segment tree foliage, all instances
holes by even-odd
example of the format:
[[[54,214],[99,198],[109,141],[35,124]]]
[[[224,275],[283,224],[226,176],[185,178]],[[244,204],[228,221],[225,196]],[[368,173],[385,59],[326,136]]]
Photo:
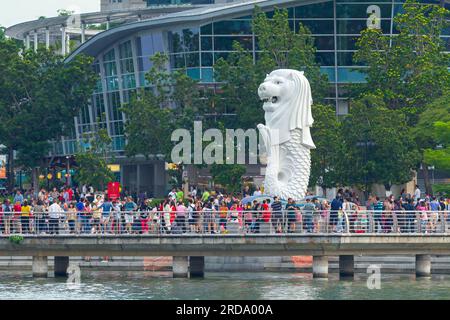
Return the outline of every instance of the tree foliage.
[[[40,49],[36,52],[28,50],[21,53],[21,47],[11,40],[5,39],[0,41],[0,71],[0,124],[0,143],[6,146],[11,159],[13,151],[17,151],[20,163],[28,168],[39,166],[41,159],[48,154],[50,145],[49,141],[71,133],[73,129],[73,118],[78,114],[80,107],[88,103],[96,81],[96,74],[91,70],[92,59],[80,54],[69,63],[64,63],[64,58],[48,50]],[[8,174],[10,188],[12,187],[14,164],[8,162],[9,167]]]
[[[439,169],[450,172],[450,121],[438,121],[433,124],[434,130],[434,134],[437,142],[440,146],[440,148],[434,149],[426,149],[424,155],[426,163],[433,165]]]
[[[230,192],[240,192],[242,185],[242,175],[246,172],[246,168],[244,165],[234,164],[224,164],[220,165],[216,164],[212,164],[210,168],[210,172],[212,176],[214,182],[219,184],[226,188]]]
[[[419,159],[416,147],[410,136],[410,132],[404,115],[387,107],[382,97],[368,94],[353,103],[350,113],[344,119],[342,125],[342,135],[345,148],[343,156],[345,160],[343,173],[347,184],[359,186],[368,193],[372,184],[383,184],[388,191],[392,185],[405,183],[411,180],[413,174],[412,170],[416,165]]]
[[[450,62],[450,55],[446,54],[444,44],[440,36],[443,30],[448,24],[449,11],[440,6],[419,4],[413,0],[407,0],[403,6],[404,12],[394,17],[394,24],[399,34],[393,37],[383,35],[382,31],[377,29],[365,29],[356,43],[357,51],[354,56],[355,62],[368,67],[360,70],[365,73],[367,82],[362,88],[363,92],[371,92],[382,97],[387,108],[401,111],[405,114],[410,125],[416,125],[418,116],[429,102],[441,96],[450,84],[450,74],[447,69]]]
[[[105,129],[101,129],[96,134],[86,135],[83,138],[83,143],[79,149],[84,151],[77,152],[75,158],[78,168],[75,177],[79,183],[94,187],[98,190],[104,190],[108,182],[112,182],[114,179],[114,173],[108,168],[107,159],[110,154],[112,140]]]
[[[311,150],[311,172],[309,185],[312,186],[318,185],[324,189],[335,187],[343,182],[342,178],[343,152],[341,125],[335,114],[334,108],[327,105],[315,104],[312,111],[314,120],[314,124],[311,130],[311,134],[315,142],[316,149]]]

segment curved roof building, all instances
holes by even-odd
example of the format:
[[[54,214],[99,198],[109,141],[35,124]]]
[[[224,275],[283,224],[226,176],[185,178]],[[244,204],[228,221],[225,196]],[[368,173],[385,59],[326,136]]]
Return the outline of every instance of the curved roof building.
[[[403,0],[250,0],[233,2],[204,0],[157,0],[137,1],[123,1],[105,0],[102,6],[103,12],[75,16],[75,22],[71,22],[72,17],[58,17],[23,23],[7,29],[7,35],[24,41],[28,46],[47,45],[65,39],[60,46],[63,53],[71,52],[67,58],[68,62],[78,54],[83,53],[95,57],[94,68],[101,78],[92,97],[92,104],[84,107],[75,121],[75,131],[72,136],[55,144],[53,155],[72,154],[83,133],[92,131],[99,127],[106,128],[113,140],[113,147],[118,159],[122,157],[125,144],[124,133],[124,116],[120,110],[121,105],[129,100],[130,94],[138,88],[147,86],[144,76],[151,66],[149,59],[155,52],[165,52],[170,56],[170,70],[186,70],[188,75],[206,85],[215,85],[213,67],[218,58],[231,54],[233,41],[238,41],[244,47],[252,51],[255,58],[258,53],[257,39],[251,29],[252,13],[256,5],[270,13],[275,7],[288,9],[290,24],[293,30],[297,29],[300,22],[308,27],[314,36],[317,49],[316,58],[322,72],[328,75],[330,86],[328,100],[336,106],[336,114],[346,114],[348,109],[347,84],[364,81],[362,74],[355,71],[360,67],[354,64],[352,59],[356,41],[360,34],[370,23],[369,15],[375,15],[378,19],[378,26],[386,35],[393,36],[397,33],[392,17],[402,11]],[[164,187],[156,183],[162,165],[156,160],[130,164],[129,159],[122,158],[121,179],[130,189],[138,191],[146,190],[160,196]],[[446,43],[446,50],[450,51],[450,28],[443,30],[442,38]],[[424,3],[440,4],[439,0],[423,0]],[[91,27],[100,24],[107,29],[103,31]],[[73,43],[65,45],[68,33]],[[142,180],[155,182],[147,185]],[[441,4],[450,7],[448,2]]]

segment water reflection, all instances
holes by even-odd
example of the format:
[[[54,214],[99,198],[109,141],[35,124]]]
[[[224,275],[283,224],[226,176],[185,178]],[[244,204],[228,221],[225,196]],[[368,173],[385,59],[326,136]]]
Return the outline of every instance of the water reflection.
[[[95,272],[83,270],[81,284],[76,285],[72,284],[68,285],[64,279],[58,278],[35,279],[30,276],[30,272],[0,272],[0,299],[45,299],[54,300],[67,299],[71,300],[124,299],[196,299],[200,300],[215,299],[241,300],[248,299],[405,299],[450,299],[450,276],[437,275],[427,279],[415,279],[414,275],[387,275],[382,277],[380,290],[369,290],[366,285],[367,275],[357,274],[355,281],[339,281],[337,275],[331,274],[329,280],[321,280],[313,279],[310,274],[288,273],[207,273],[205,279],[172,279],[170,272]]]

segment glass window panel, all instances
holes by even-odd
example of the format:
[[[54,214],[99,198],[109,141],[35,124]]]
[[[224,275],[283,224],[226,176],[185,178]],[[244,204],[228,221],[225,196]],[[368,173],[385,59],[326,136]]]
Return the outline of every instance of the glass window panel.
[[[401,4],[394,4],[394,16],[401,13],[404,13],[403,5]]]
[[[212,49],[212,37],[201,37],[201,50],[204,51],[211,51]]]
[[[357,2],[365,2],[363,3],[367,2],[371,3],[376,2],[387,2],[389,3],[393,1],[391,0],[379,0],[373,1],[375,0],[357,0]],[[337,3],[348,2],[356,2],[353,0],[353,1],[351,0],[336,0]],[[398,2],[402,2],[402,0],[398,1],[398,0],[395,1]]]
[[[214,34],[223,35],[227,35],[248,34],[252,34],[251,20],[230,20],[228,21],[223,21],[215,22],[214,25]]]
[[[224,58],[222,59],[227,60],[229,53],[230,52],[215,52],[214,55],[214,63],[216,63],[220,58]]]
[[[103,58],[104,62],[110,61],[114,61],[115,59],[115,53],[114,49],[112,49],[109,51],[105,54],[104,54]]]
[[[214,82],[214,75],[213,68],[202,68],[202,77],[201,81],[207,83]]]
[[[159,52],[165,52],[164,42],[162,32],[156,32],[152,34],[153,49],[154,53]]]
[[[445,49],[446,51],[450,51],[450,37],[441,37],[441,38],[444,43]]]
[[[136,82],[134,74],[128,74],[130,75],[126,75],[122,76],[123,86],[125,89],[136,88]]]
[[[185,55],[186,57],[186,67],[198,67],[200,64],[199,57],[199,53],[190,53]]]
[[[338,34],[360,34],[362,30],[366,29],[367,27],[367,20],[338,20],[337,22],[337,26]],[[390,20],[382,20],[381,22],[381,26],[383,33],[388,34],[390,33]]]
[[[444,35],[450,35],[450,26],[449,26],[445,28],[444,28],[441,34]]]
[[[320,70],[322,74],[326,74],[328,76],[328,80],[331,82],[335,82],[335,68],[333,67],[320,67]]]
[[[118,77],[116,76],[114,77],[107,77],[106,79],[107,89],[108,91],[112,91],[119,90],[119,88]]]
[[[235,36],[225,36],[223,37],[215,37],[214,40],[214,46],[215,50],[222,50],[231,51],[232,49],[233,43],[234,41],[238,41],[241,45],[243,48],[251,50],[253,47],[253,41],[251,36],[243,37],[244,36],[239,37]]]
[[[105,64],[104,62],[105,74],[107,76],[112,76],[117,75],[117,71],[116,64],[115,62],[106,62]]]
[[[200,80],[200,68],[188,68],[187,71],[187,75],[193,79],[198,80]]]
[[[123,151],[125,146],[125,140],[124,136],[117,136],[112,138],[113,142],[112,140],[113,150],[116,151]]]
[[[341,66],[352,66],[353,64],[353,52],[339,52],[337,53],[338,65]]]
[[[298,18],[333,18],[333,3],[334,2],[330,1],[328,2],[324,2],[322,3],[299,6],[295,8],[295,17]]]
[[[119,45],[119,55],[120,59],[132,58],[132,54],[131,41],[128,41]]]
[[[196,27],[192,29],[183,29],[182,33],[183,35],[183,42],[185,51],[198,51],[199,49],[199,31]]]
[[[314,42],[317,49],[318,50],[334,50],[334,37],[332,36],[318,36],[313,38],[315,39],[315,42]]]
[[[142,57],[138,58],[138,67],[140,72],[144,72],[148,71],[152,67],[153,63],[151,62],[150,57],[146,56],[144,57]]]
[[[316,55],[316,60],[318,64],[322,66],[326,66],[335,65],[334,59],[335,60],[334,56],[334,52],[317,52]]]
[[[213,54],[211,53],[202,53],[202,66],[213,66]]]
[[[312,34],[334,34],[334,24],[333,20],[303,20],[300,22],[310,30]],[[297,22],[297,25],[296,30],[299,30],[298,26],[299,22]]]
[[[342,83],[353,82],[357,82],[362,83],[360,82],[365,82],[365,74],[357,71],[359,69],[355,68],[340,68],[342,67],[338,68],[338,82]]]
[[[294,16],[295,8],[290,8],[286,9],[288,10],[288,18],[294,18]],[[272,19],[274,15],[275,12],[273,11],[268,11],[270,12],[266,12],[266,16],[270,19]],[[249,16],[250,18],[248,19],[251,19],[251,16]],[[247,17],[242,17],[245,18]]]
[[[212,34],[212,24],[208,24],[201,27],[201,34],[210,35]]]
[[[181,52],[185,51],[183,49],[182,37],[181,33],[177,32],[169,32],[169,36],[170,52],[175,53]]]
[[[337,18],[365,18],[369,17],[367,10],[371,4],[336,4],[336,14]],[[375,4],[380,8],[381,14],[380,18],[391,18],[391,12],[392,8],[391,4]]]
[[[337,39],[337,49],[340,50],[355,50],[356,48],[356,44],[358,37],[356,36],[338,36]]]
[[[133,60],[131,59],[127,59],[125,60],[121,60],[121,70],[123,74],[132,73],[134,72],[134,67]]]
[[[150,85],[148,81],[146,80],[145,76],[145,72],[141,72],[140,74],[139,72],[139,79],[140,85],[141,87],[145,87]]]
[[[170,57],[171,67],[176,69],[179,68],[185,68],[186,66],[185,55],[183,54],[173,54],[175,55],[170,55]]]
[[[121,104],[120,100],[120,96],[118,92],[108,93],[109,113],[111,121],[112,120],[122,120],[122,113],[120,110]]]

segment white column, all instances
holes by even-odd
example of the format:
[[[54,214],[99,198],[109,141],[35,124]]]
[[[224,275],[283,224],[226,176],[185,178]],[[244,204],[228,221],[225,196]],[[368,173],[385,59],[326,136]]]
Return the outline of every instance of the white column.
[[[48,275],[48,261],[47,256],[33,256],[32,267],[33,278],[34,277],[40,277],[40,278],[49,276]]]
[[[86,27],[85,23],[82,23],[81,26],[81,43],[83,44],[86,40],[85,34],[86,28]]]
[[[66,49],[66,53],[69,54],[71,49],[70,46],[70,40],[71,38],[69,33],[68,32],[66,37],[67,39]]]
[[[46,28],[45,33],[45,37],[46,49],[49,49],[50,47],[50,32],[49,28]]]
[[[187,256],[174,256],[173,259],[173,277],[176,278],[186,278],[188,277],[189,267],[189,261]]]
[[[316,278],[327,278],[328,276],[328,257],[326,256],[313,256],[313,277]]]
[[[61,31],[61,53],[64,57],[66,54],[66,30],[65,26],[62,26]]]
[[[34,51],[36,52],[38,48],[38,35],[37,30],[35,30],[34,37]]]
[[[30,36],[28,33],[26,36],[26,48],[27,50],[30,49]]]
[[[416,277],[430,277],[431,275],[431,256],[429,255],[423,254],[419,254],[417,255],[416,256],[416,264],[415,262],[416,268]]]
[[[110,20],[108,16],[106,23],[106,30],[109,30],[110,28]]]

